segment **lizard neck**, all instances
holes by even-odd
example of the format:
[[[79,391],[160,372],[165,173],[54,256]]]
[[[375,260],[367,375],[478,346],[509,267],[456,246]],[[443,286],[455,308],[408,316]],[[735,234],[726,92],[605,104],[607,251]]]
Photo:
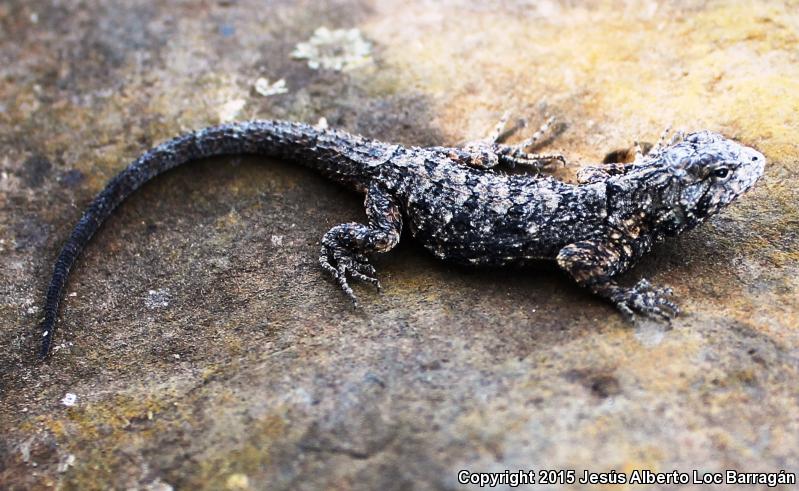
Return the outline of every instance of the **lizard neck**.
[[[641,233],[646,233],[656,239],[666,236],[673,236],[696,226],[685,211],[681,198],[683,188],[680,178],[667,166],[654,163],[623,175],[614,177],[608,180],[608,189],[609,217],[611,217],[612,225],[624,228],[625,224],[632,224],[641,229]]]

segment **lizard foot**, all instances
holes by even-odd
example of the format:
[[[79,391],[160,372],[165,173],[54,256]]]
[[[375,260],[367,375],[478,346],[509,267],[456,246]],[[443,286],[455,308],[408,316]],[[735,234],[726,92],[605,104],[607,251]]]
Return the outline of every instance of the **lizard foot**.
[[[545,122],[535,133],[525,140],[513,145],[503,145],[499,139],[494,139],[494,150],[498,157],[500,162],[504,163],[512,168],[516,165],[529,166],[539,170],[551,161],[559,161],[566,166],[566,160],[564,156],[560,154],[547,154],[527,153],[526,149],[539,147],[542,142],[542,137],[551,132],[556,120],[554,116],[548,118]]]
[[[611,298],[619,310],[630,320],[634,320],[636,314],[668,321],[675,317],[679,314],[679,307],[667,298],[672,294],[671,288],[658,288],[653,286],[645,279],[641,279],[633,288],[625,289],[621,289],[615,294]]]
[[[375,253],[384,253],[392,249],[399,241],[402,228],[402,216],[397,199],[378,182],[369,185],[364,204],[370,224],[346,223],[333,227],[323,236],[319,262],[323,269],[335,279],[341,288],[357,308],[357,299],[347,279],[357,280],[373,284],[380,292],[381,286],[376,276],[375,268],[369,263],[368,255]]]
[[[374,285],[380,292],[381,286],[379,281],[376,277],[376,271],[365,256],[361,254],[353,254],[345,250],[337,249],[324,245],[323,244],[319,259],[320,264],[325,271],[328,272],[339,285],[344,293],[350,298],[354,306],[358,306],[357,298],[349,284],[348,277],[352,279],[363,281]]]

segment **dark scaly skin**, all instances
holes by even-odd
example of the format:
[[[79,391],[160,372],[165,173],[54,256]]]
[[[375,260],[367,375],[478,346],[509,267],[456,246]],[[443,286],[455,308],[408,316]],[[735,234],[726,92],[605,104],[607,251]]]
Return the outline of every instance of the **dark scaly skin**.
[[[416,240],[441,259],[469,265],[500,266],[538,259],[554,259],[578,284],[611,301],[630,318],[636,313],[668,319],[677,314],[677,307],[666,298],[670,290],[653,288],[645,279],[632,288],[619,287],[612,278],[631,267],[657,241],[693,227],[720,210],[752,186],[762,174],[765,158],[754,150],[710,132],[698,132],[659,148],[634,163],[592,166],[582,171],[582,184],[570,184],[537,175],[506,175],[492,170],[497,164],[539,166],[562,156],[527,154],[524,149],[537,143],[541,130],[522,145],[508,146],[498,142],[501,124],[491,137],[459,147],[410,148],[392,145],[337,131],[281,121],[252,121],[212,127],[183,135],[149,150],[114,178],[89,206],[59,254],[47,294],[42,323],[41,358],[49,355],[59,306],[70,269],[92,236],[113,210],[145,182],[179,165],[209,156],[255,154],[296,162],[316,170],[333,181],[364,194],[368,223],[345,223],[333,228],[323,236],[319,262],[355,303],[347,278],[379,285],[368,255],[391,250],[399,241],[404,220]]]

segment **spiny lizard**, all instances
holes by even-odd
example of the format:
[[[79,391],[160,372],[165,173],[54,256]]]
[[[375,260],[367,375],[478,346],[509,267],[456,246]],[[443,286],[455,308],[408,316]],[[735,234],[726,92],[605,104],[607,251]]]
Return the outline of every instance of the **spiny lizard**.
[[[636,313],[668,320],[679,310],[668,298],[672,290],[654,287],[644,279],[631,288],[618,285],[612,278],[631,267],[656,242],[692,228],[724,208],[752,186],[764,172],[765,158],[760,152],[708,131],[675,135],[667,144],[665,136],[645,157],[639,152],[634,162],[588,166],[578,173],[578,185],[535,174],[504,174],[493,169],[499,165],[528,165],[538,170],[549,161],[564,160],[562,156],[527,153],[539,144],[551,121],[522,143],[511,146],[501,143],[506,115],[489,137],[458,147],[409,147],[393,145],[334,130],[284,121],[250,121],[211,127],[179,136],[146,152],[108,183],[86,210],[58,256],[45,302],[40,357],[49,355],[58,309],[70,269],[97,229],[119,204],[150,179],[179,165],[209,156],[255,154],[296,162],[312,168],[336,182],[365,195],[367,223],[346,223],[333,227],[322,238],[319,262],[352,301],[357,301],[347,279],[361,280],[381,288],[368,255],[390,251],[399,241],[404,222],[415,239],[440,259],[468,265],[500,266],[538,259],[555,260],[577,283],[609,301],[630,318]]]

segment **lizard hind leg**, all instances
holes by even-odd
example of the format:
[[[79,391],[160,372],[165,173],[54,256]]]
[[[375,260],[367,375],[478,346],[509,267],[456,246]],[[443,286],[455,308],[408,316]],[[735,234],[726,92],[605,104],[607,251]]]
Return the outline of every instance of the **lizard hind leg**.
[[[497,143],[508,137],[516,131],[518,130],[518,125],[513,125],[515,126],[508,131],[504,131],[511,114],[511,110],[507,110],[502,116],[490,134],[483,140],[489,143]]]
[[[322,268],[336,280],[342,290],[357,307],[357,298],[349,284],[348,278],[371,283],[379,290],[380,286],[375,269],[369,262],[367,255],[389,251],[399,242],[402,223],[400,208],[395,198],[378,183],[370,186],[367,192],[365,202],[368,224],[354,223],[345,223],[332,228],[323,236],[319,261]]]
[[[551,129],[555,127],[556,118],[552,115],[540,126],[538,130],[525,140],[514,145],[512,147],[520,150],[524,150],[530,148],[537,148],[541,145],[543,136],[551,133]],[[557,135],[549,135],[553,137]]]
[[[555,118],[551,117],[529,138],[517,144],[509,145],[501,143],[525,125],[525,123],[517,123],[510,130],[505,130],[511,111],[506,111],[497,124],[487,137],[464,144],[463,148],[469,154],[461,159],[466,164],[478,168],[491,169],[501,162],[512,168],[518,165],[529,167],[538,172],[551,161],[559,161],[565,165],[566,161],[564,156],[559,154],[549,154],[527,153],[527,148],[535,148],[541,145],[543,136],[551,131]]]
[[[496,144],[496,151],[500,161],[512,167],[516,165],[528,166],[534,168],[537,172],[549,162],[558,161],[565,165],[566,161],[564,156],[560,154],[551,154],[527,153],[527,149],[534,149],[540,147],[545,140],[542,139],[544,135],[551,134],[556,120],[554,116],[547,119],[537,131],[533,133],[530,137],[514,145]],[[556,135],[549,135],[553,137]]]

